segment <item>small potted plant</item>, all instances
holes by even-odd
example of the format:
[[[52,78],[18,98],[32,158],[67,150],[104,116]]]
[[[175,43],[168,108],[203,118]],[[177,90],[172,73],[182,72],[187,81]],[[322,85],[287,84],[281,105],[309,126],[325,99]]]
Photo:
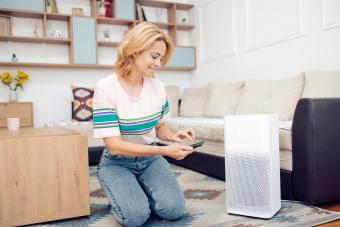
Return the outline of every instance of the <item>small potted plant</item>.
[[[13,102],[17,101],[17,89],[20,87],[23,91],[23,84],[26,83],[27,80],[29,80],[29,75],[25,72],[21,70],[18,70],[18,71],[15,78],[13,76],[10,72],[6,72],[2,74],[0,74],[0,78],[3,84],[9,88],[9,101]]]

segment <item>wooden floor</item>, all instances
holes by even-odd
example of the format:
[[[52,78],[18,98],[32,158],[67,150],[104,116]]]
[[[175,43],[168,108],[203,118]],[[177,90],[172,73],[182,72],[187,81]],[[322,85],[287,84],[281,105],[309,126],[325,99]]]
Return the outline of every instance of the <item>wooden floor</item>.
[[[334,204],[321,205],[317,207],[319,207],[327,210],[332,211],[340,212],[340,203],[332,203]],[[336,220],[338,221],[335,221],[328,223],[320,225],[317,226],[320,227],[340,227],[340,220]]]

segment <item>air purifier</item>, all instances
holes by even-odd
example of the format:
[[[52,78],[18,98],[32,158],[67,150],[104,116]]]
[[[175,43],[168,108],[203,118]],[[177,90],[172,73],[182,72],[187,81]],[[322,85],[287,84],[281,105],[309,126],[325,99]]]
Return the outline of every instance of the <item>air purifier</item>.
[[[262,115],[237,115],[225,116],[225,127],[224,131],[225,143],[225,162],[226,184],[226,205],[228,213],[263,218],[272,218],[281,207],[280,182],[279,136],[278,125],[278,116],[274,114]]]

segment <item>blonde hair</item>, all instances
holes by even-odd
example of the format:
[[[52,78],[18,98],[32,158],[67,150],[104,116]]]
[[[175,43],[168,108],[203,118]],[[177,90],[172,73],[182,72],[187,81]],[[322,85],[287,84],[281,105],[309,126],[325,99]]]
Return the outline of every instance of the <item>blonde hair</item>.
[[[173,50],[173,44],[170,38],[165,34],[155,25],[147,22],[144,22],[139,24],[129,31],[123,41],[117,49],[117,59],[115,64],[114,69],[117,75],[123,77],[127,76],[131,72],[132,66],[132,57],[148,49],[157,41],[161,40],[165,42],[166,46],[166,52],[161,63],[164,66],[169,60],[172,54]]]

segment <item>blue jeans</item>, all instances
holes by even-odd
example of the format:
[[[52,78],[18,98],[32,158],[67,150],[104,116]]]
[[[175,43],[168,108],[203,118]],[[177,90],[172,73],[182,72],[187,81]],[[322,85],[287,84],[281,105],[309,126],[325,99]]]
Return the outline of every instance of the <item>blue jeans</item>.
[[[103,153],[97,169],[97,174],[99,182],[111,205],[111,211],[116,219],[121,225],[128,226],[140,226],[150,217],[151,210],[162,219],[173,220],[180,218],[184,213],[185,209],[184,198],[183,194],[175,177],[172,172],[168,163],[161,155],[136,157],[129,157],[118,155],[112,155],[106,148]]]

